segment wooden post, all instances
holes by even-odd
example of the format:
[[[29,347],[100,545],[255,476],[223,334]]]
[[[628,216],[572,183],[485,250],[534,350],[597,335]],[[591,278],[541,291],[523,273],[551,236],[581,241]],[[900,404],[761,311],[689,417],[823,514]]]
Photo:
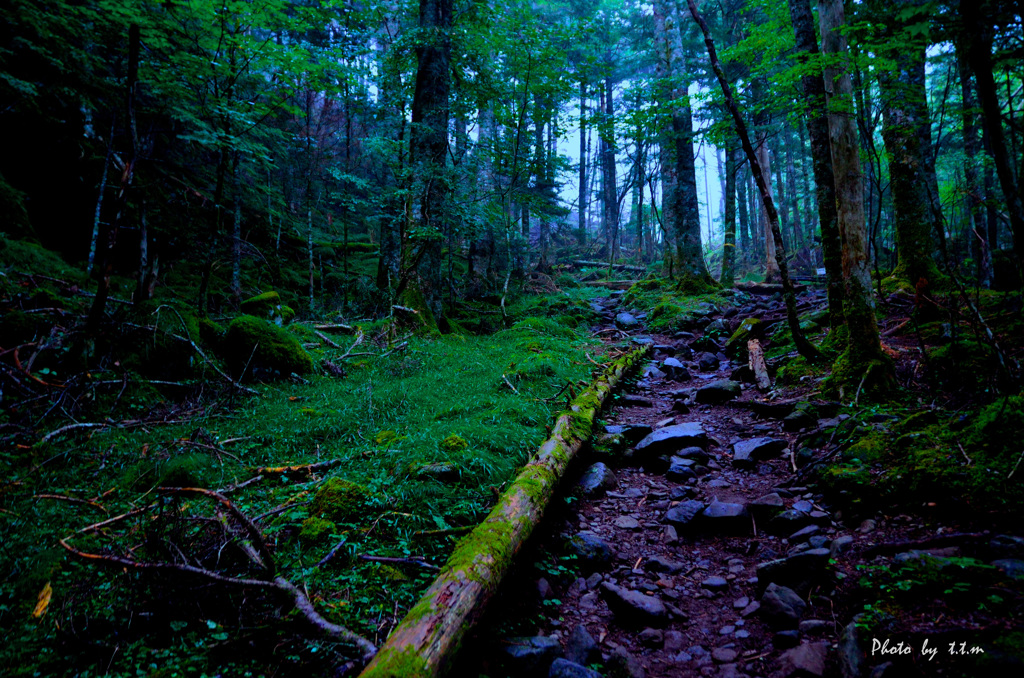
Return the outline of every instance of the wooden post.
[[[467,631],[477,619],[509,568],[512,560],[540,521],[559,481],[575,455],[589,437],[595,420],[605,401],[622,378],[646,356],[650,347],[644,346],[618,359],[565,409],[557,417],[551,434],[501,497],[492,511],[472,532],[460,541],[439,575],[404,619],[392,632],[378,653],[361,674],[361,678],[422,678],[438,676],[445,670]]]

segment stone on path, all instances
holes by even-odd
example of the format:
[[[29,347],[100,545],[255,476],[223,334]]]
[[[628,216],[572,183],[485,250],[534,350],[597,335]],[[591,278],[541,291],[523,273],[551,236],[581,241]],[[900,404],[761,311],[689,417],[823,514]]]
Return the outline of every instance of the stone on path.
[[[775,516],[764,526],[764,530],[768,533],[773,535],[782,536],[789,535],[806,526],[810,523],[812,519],[808,514],[798,511],[792,509],[788,509],[779,513]]]
[[[640,324],[638,319],[629,312],[620,312],[615,317],[615,321],[617,326],[622,329],[631,329],[636,327]]]
[[[613,556],[612,548],[601,538],[591,532],[580,532],[569,539],[567,544],[570,552],[576,555],[583,563],[592,567],[601,567],[610,563]]]
[[[745,532],[751,528],[749,517],[746,506],[742,504],[714,501],[702,511],[700,516],[704,529],[711,530],[721,533],[732,533]]]
[[[757,564],[757,575],[759,583],[766,583],[772,582],[791,588],[801,595],[807,593],[814,582],[824,574],[830,555],[828,548],[812,549],[784,558]]]
[[[584,473],[579,482],[578,485],[583,495],[587,497],[601,497],[609,490],[616,488],[618,484],[616,477],[609,467],[602,462],[597,462],[589,467]]]
[[[754,516],[758,520],[772,517],[785,509],[785,504],[782,498],[778,493],[773,492],[760,497],[748,504],[748,509]]]
[[[678,505],[669,509],[666,513],[664,520],[677,528],[681,528],[689,526],[700,512],[705,508],[704,503],[696,500],[688,500],[682,502]]]
[[[578,624],[571,633],[568,640],[565,655],[566,659],[577,664],[587,665],[600,658],[600,651],[596,642],[583,624]]]
[[[706,448],[708,444],[708,437],[701,424],[694,422],[687,422],[662,428],[652,432],[648,435],[635,446],[635,452],[644,457],[655,457],[662,454],[673,453],[686,447],[695,447]]]
[[[502,645],[503,659],[509,674],[528,676],[546,673],[553,660],[562,655],[561,644],[555,639],[543,636],[519,637],[507,639]]]
[[[601,674],[585,666],[567,660],[562,658],[554,659],[548,674],[548,678],[602,678]]]
[[[660,627],[665,626],[668,620],[665,605],[657,598],[623,588],[607,582],[602,582],[601,587],[604,592],[604,597],[613,613],[624,623],[636,626],[649,626]]]
[[[627,530],[638,530],[641,524],[634,518],[630,516],[620,516],[613,521],[616,528]]]
[[[678,382],[690,380],[692,377],[686,367],[677,359],[673,357],[669,357],[662,361],[660,368],[667,376],[668,379]]]
[[[740,395],[741,391],[741,387],[740,383],[727,379],[720,379],[712,382],[698,389],[696,393],[696,402],[704,404],[720,404],[734,399]]]
[[[778,630],[796,628],[807,606],[805,601],[792,589],[772,582],[768,584],[761,600],[760,614],[771,628]]]
[[[739,655],[735,649],[726,647],[721,647],[719,648],[715,648],[711,653],[712,658],[716,663],[723,664],[729,664],[735,662]]]
[[[646,673],[638,659],[622,646],[620,645],[613,650],[607,664],[611,675],[620,676],[624,678],[646,678]]]
[[[738,468],[753,468],[756,462],[766,460],[778,455],[787,445],[786,441],[774,439],[769,437],[760,437],[737,442],[733,446],[733,465]]]
[[[720,576],[710,576],[702,581],[700,585],[703,589],[714,592],[722,591],[728,588],[729,584],[727,580]]]
[[[780,670],[778,674],[784,678],[795,677],[804,678],[815,677],[824,675],[828,650],[828,644],[821,642],[801,644],[787,651],[780,656],[778,662]]]

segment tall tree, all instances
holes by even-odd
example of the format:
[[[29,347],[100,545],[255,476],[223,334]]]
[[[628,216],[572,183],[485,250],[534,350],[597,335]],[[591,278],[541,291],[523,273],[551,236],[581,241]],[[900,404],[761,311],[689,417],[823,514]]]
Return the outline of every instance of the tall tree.
[[[802,90],[807,100],[805,109],[813,170],[826,280],[830,328],[834,332],[844,324],[843,295],[842,247],[836,209],[836,196],[829,136],[828,122],[825,113],[825,89],[820,64],[815,64],[819,51],[810,0],[789,0],[790,13],[796,39],[797,59],[806,63],[814,69],[801,77]]]
[[[842,245],[845,292],[843,306],[848,338],[846,348],[835,364],[833,374],[841,397],[855,382],[887,385],[892,381],[893,366],[881,347],[871,290],[863,194],[863,183],[856,128],[852,118],[852,81],[849,71],[846,39],[842,31],[845,24],[845,14],[842,0],[819,0],[818,8],[822,39],[822,52],[832,65],[825,70],[825,88],[828,110],[829,137],[836,191],[837,216]]]

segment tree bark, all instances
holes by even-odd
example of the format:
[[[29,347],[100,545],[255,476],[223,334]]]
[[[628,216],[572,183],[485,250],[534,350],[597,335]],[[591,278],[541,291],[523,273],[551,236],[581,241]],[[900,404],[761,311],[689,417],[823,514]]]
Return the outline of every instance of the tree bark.
[[[724,178],[725,182],[724,199],[724,234],[722,268],[721,276],[719,281],[722,286],[727,288],[733,286],[735,279],[736,231],[736,198],[737,150],[733,144],[727,144],[725,151],[725,161]]]
[[[992,278],[991,244],[988,240],[988,232],[984,225],[983,203],[977,168],[977,161],[981,152],[975,115],[976,102],[969,69],[961,40],[957,44],[957,61],[962,97],[962,128],[964,151],[964,175],[967,194],[971,250],[976,263],[976,270],[979,282],[986,288],[991,285]]]
[[[829,307],[829,323],[832,331],[838,330],[845,322],[843,307],[844,287],[842,264],[842,247],[837,214],[835,180],[833,171],[825,97],[825,84],[819,66],[814,73],[802,76],[801,83],[807,102],[806,116],[815,184],[815,189]],[[810,0],[790,0],[789,6],[796,39],[799,60],[815,62],[819,53]]]
[[[892,379],[892,364],[882,350],[875,316],[871,290],[863,197],[863,183],[856,128],[852,119],[852,82],[849,74],[846,39],[841,31],[845,21],[843,0],[819,0],[819,16],[822,38],[822,52],[839,64],[825,70],[825,83],[831,151],[836,191],[837,216],[842,243],[845,295],[843,305],[849,341],[845,350],[833,367],[833,377],[839,385],[837,389],[841,398],[851,382],[888,385]],[[875,377],[869,382],[867,378],[873,371]]]
[[[412,128],[410,136],[410,162],[416,169],[420,200],[418,219],[420,231],[417,271],[424,300],[434,315],[440,317],[443,297],[441,262],[442,245],[449,209],[450,181],[446,168],[448,144],[452,11],[452,0],[420,0],[419,24],[421,35],[416,47],[417,69],[412,111]]]
[[[992,3],[985,0],[968,0],[960,4],[964,25],[964,38],[967,48],[967,60],[975,76],[982,113],[982,122],[990,141],[990,148],[1007,209],[1019,269],[1024,271],[1024,204],[1018,189],[1007,140],[1002,127],[1001,112],[993,71],[992,54],[993,38],[991,24],[983,11],[990,11]]]
[[[580,133],[579,152],[580,156],[579,177],[578,224],[578,244],[581,249],[585,247],[587,238],[586,227],[587,200],[588,196],[587,185],[587,131],[586,108],[586,81],[581,77],[579,88],[580,112]]]

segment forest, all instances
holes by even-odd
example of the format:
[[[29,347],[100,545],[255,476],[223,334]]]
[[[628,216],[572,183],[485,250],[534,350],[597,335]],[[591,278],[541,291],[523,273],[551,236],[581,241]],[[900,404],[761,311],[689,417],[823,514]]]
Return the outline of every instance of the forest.
[[[1024,667],[1024,373],[1024,3],[1014,0],[171,0],[7,0],[0,5],[0,612],[2,672],[16,676],[433,676],[591,678],[1020,675]]]

